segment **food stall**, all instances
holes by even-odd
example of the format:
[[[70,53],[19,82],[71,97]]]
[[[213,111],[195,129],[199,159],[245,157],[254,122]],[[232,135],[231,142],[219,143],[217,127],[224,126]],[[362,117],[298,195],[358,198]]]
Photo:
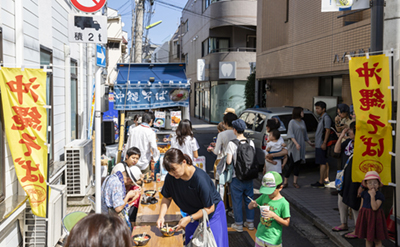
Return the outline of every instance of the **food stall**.
[[[190,86],[190,80],[187,79],[185,73],[185,63],[150,64],[146,63],[144,64],[117,64],[118,73],[117,80],[114,86],[114,109],[119,111],[120,126],[128,128],[133,124],[133,119],[136,114],[140,115],[149,110],[153,111],[156,117],[152,128],[156,130],[158,148],[161,154],[165,153],[170,147],[169,139],[182,119],[190,119],[189,108]],[[124,143],[124,136],[120,134],[120,146],[119,151],[122,151],[122,143]],[[121,129],[120,133],[126,133]],[[159,162],[162,162],[162,154]]]

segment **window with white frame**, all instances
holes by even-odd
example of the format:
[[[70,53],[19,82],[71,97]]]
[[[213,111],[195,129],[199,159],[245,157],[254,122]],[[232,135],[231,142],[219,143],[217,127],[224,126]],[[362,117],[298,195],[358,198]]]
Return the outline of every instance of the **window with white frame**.
[[[52,73],[48,72],[47,74],[46,81],[46,104],[51,107],[47,109],[47,129],[48,157],[48,161],[49,167],[53,166],[54,156],[54,147],[53,116],[53,78]],[[43,46],[41,46],[40,51],[40,62],[42,69],[45,65],[49,65],[52,64],[52,50],[47,48]]]
[[[78,65],[76,60],[72,59],[71,60],[71,140],[74,140],[78,138],[78,96],[78,92],[77,67]]]

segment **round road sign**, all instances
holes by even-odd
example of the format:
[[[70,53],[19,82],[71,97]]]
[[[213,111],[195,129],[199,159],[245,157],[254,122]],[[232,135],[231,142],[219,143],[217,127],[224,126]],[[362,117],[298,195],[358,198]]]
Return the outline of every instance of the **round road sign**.
[[[79,11],[90,13],[95,12],[101,9],[105,4],[107,0],[71,0],[71,2]]]

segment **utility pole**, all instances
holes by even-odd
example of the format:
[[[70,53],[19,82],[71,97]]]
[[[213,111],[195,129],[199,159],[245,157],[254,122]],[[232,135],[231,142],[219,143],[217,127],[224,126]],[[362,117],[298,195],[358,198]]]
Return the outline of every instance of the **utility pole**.
[[[132,20],[131,37],[131,42],[130,59],[131,64],[134,60],[134,44],[135,28],[135,20],[136,18],[134,4],[134,2],[136,1],[132,0]]]
[[[141,63],[142,61],[142,56],[143,28],[144,5],[144,0],[138,0],[136,7],[136,18],[137,16],[136,23],[135,43],[135,47],[134,62],[137,63]]]
[[[383,51],[383,43],[384,21],[384,9],[385,1],[383,0],[372,0],[371,3],[371,51],[374,52],[379,51]]]

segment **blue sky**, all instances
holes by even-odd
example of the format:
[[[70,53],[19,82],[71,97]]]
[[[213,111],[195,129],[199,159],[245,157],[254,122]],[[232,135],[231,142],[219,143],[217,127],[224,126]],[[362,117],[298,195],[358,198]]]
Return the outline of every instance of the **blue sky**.
[[[178,26],[182,11],[176,8],[170,6],[166,6],[156,0],[153,6],[154,13],[151,18],[151,23],[158,22],[156,21],[162,20],[161,24],[149,30],[148,37],[152,43],[161,44],[170,39],[170,35],[172,35],[176,30]],[[124,31],[128,32],[129,39],[131,39],[132,13],[131,14],[132,4],[133,0],[108,0],[107,3],[109,8],[117,9],[122,17],[122,21],[123,21],[125,25],[123,28]],[[187,1],[185,0],[160,0],[183,8]],[[146,20],[145,18],[144,26],[146,26]],[[150,6],[147,3],[146,6]],[[146,0],[147,2],[150,0]]]

